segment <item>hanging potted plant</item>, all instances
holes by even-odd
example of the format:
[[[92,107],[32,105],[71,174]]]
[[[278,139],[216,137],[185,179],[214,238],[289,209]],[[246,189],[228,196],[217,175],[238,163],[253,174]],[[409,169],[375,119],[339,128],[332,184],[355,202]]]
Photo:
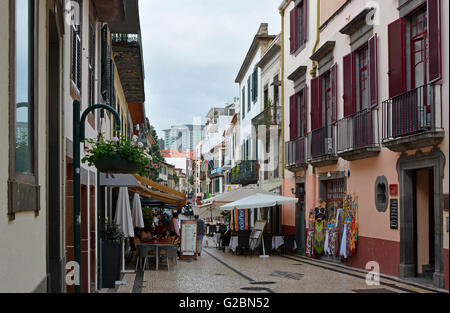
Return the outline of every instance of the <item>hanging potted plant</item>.
[[[87,151],[86,155],[82,160],[83,163],[88,163],[89,166],[95,166],[99,171],[105,173],[128,174],[133,174],[137,173],[143,176],[148,174],[148,166],[150,162],[149,154],[144,148],[142,143],[137,143],[137,136],[134,136],[132,141],[128,140],[122,135],[120,139],[116,137],[111,140],[105,140],[101,135],[99,140],[87,139],[86,142],[90,145],[90,149]]]
[[[105,228],[102,238],[102,288],[115,288],[115,282],[120,280],[121,267],[122,243],[124,236],[118,225],[112,222],[106,221]]]

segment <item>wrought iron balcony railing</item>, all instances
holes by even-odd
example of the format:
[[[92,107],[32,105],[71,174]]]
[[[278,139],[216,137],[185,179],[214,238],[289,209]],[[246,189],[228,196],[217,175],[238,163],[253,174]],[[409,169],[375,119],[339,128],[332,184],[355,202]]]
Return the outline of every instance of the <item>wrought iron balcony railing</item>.
[[[383,102],[383,112],[382,116],[383,128],[383,143],[387,141],[394,140],[398,138],[427,131],[442,130],[443,124],[442,99],[442,85],[429,84],[416,88],[396,97]]]
[[[330,125],[323,127],[308,133],[308,139],[307,137],[308,145],[308,162],[314,159],[323,157],[328,156],[336,156],[335,139],[335,134],[334,136],[335,131],[333,125]]]
[[[380,148],[379,134],[378,109],[367,109],[345,118],[338,121],[337,126],[337,153],[340,154],[366,148]]]
[[[238,163],[229,173],[228,181],[232,184],[244,185],[254,184],[258,182],[259,178],[259,170],[260,166],[258,161],[243,160]]]
[[[281,107],[272,105],[273,106],[269,106],[262,111],[259,115],[252,119],[252,124],[257,127],[259,125],[280,125],[281,123]]]
[[[285,143],[285,164],[287,168],[297,167],[301,167],[307,165],[307,155],[306,153],[307,149],[306,145],[307,141],[306,137],[302,137]]]

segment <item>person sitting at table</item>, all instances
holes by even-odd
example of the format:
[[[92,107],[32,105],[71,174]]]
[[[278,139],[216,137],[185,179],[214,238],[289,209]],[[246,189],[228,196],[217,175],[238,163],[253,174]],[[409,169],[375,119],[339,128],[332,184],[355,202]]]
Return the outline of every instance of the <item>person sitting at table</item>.
[[[144,241],[151,240],[152,238],[151,229],[149,227],[145,227],[141,232],[141,240]]]
[[[165,238],[167,235],[167,229],[164,225],[162,220],[159,220],[158,225],[155,229],[155,233],[158,237],[162,237]]]
[[[141,229],[139,227],[135,227],[137,228],[134,228],[134,234],[135,234],[134,238],[138,238],[141,239]]]

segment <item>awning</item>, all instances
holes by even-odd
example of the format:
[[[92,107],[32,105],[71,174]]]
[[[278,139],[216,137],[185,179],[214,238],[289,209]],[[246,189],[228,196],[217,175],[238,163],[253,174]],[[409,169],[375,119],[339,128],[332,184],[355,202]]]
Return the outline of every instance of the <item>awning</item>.
[[[186,204],[186,195],[183,193],[155,182],[139,175],[119,174],[108,174],[100,173],[100,186],[117,187],[127,187],[131,191],[139,194],[145,197],[160,201],[166,204],[176,205],[179,209]]]
[[[264,194],[256,194],[246,198],[236,201],[220,207],[221,210],[228,210],[230,211],[236,209],[251,209],[258,208],[273,207],[279,205],[294,203],[298,202],[298,198],[284,197],[273,194],[272,195]]]

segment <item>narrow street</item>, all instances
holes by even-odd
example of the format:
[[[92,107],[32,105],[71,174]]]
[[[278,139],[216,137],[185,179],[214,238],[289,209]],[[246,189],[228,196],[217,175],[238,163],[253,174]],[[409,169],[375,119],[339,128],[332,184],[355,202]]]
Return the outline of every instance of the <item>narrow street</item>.
[[[367,286],[366,281],[366,273],[360,270],[327,262],[314,260],[296,255],[273,255],[266,259],[261,259],[257,256],[236,255],[218,250],[214,247],[204,248],[201,257],[196,261],[180,261],[168,271],[166,265],[160,265],[159,270],[155,271],[154,263],[144,272],[130,273],[124,274],[122,280],[127,284],[119,286],[114,289],[103,289],[99,293],[253,293],[350,293],[427,293],[440,292],[436,289],[421,286],[394,278],[380,278],[380,286]]]

